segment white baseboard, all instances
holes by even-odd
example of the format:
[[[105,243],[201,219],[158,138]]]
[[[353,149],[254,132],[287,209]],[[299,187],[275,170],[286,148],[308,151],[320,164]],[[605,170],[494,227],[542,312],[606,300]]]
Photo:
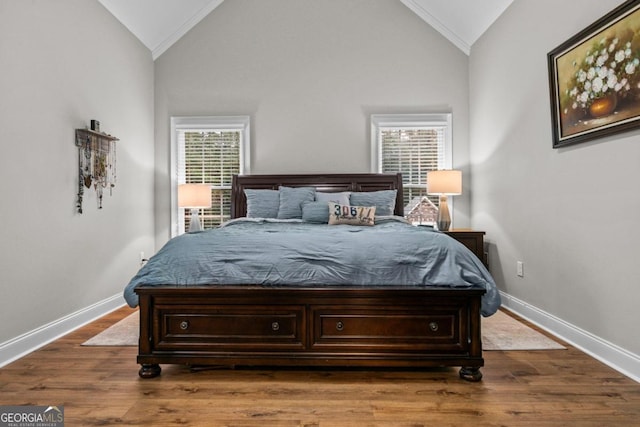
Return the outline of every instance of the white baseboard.
[[[635,381],[640,383],[640,356],[628,351],[548,313],[504,292],[500,292],[502,299],[502,306],[529,321],[548,332],[570,344]]]
[[[78,328],[87,324],[121,307],[125,304],[122,294],[118,294],[111,297],[26,333],[3,343],[0,343],[0,368],[67,334]]]

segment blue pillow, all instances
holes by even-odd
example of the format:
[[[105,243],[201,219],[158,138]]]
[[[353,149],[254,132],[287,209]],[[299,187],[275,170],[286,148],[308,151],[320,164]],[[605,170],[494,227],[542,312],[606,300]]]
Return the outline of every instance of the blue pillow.
[[[280,200],[280,193],[276,190],[245,189],[244,191],[247,199],[247,210],[246,217],[251,218],[277,218]]]
[[[351,192],[316,192],[315,199],[316,201],[327,202],[333,202],[338,203],[342,205],[350,205],[350,196]]]
[[[350,206],[376,206],[376,215],[383,216],[393,215],[395,207],[397,190],[386,190],[367,192],[352,192],[350,198]]]
[[[280,186],[279,189],[280,194],[279,207],[277,215],[277,219],[291,219],[293,218],[302,219],[302,206],[304,202],[310,202],[315,200],[315,187],[294,187],[296,188]]]
[[[329,222],[329,207],[328,202],[315,201],[313,202],[307,202],[303,203],[302,208],[302,219],[307,222],[314,223],[325,223],[325,224]]]

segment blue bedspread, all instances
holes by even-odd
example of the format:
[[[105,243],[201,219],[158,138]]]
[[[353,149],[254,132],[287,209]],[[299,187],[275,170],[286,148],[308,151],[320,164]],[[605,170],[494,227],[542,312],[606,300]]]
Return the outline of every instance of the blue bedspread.
[[[473,286],[487,290],[482,300],[482,315],[492,315],[500,306],[500,296],[491,275],[477,257],[463,245],[450,237],[425,227],[414,227],[398,217],[376,218],[376,225],[372,227],[344,225],[312,224],[296,220],[282,221],[244,218],[231,221],[218,228],[198,233],[185,234],[172,239],[142,267],[125,288],[124,295],[128,304],[134,308],[139,302],[135,289],[138,285],[211,285],[217,284],[240,285],[297,285],[301,286],[328,285],[424,285],[468,288]]]

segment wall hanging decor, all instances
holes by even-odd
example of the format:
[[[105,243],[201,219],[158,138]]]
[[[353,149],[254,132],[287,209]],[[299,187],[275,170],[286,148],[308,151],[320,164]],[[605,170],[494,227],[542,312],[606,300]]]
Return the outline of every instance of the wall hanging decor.
[[[98,209],[102,208],[103,193],[105,189],[109,190],[110,194],[116,183],[116,142],[120,139],[99,131],[99,121],[92,120],[92,129],[75,129],[76,138],[75,143],[78,148],[79,175],[77,209],[78,213],[82,213],[83,198],[85,186],[89,190],[92,186],[97,193]]]
[[[638,127],[640,126],[640,32],[640,0],[629,0],[562,44],[548,54],[548,59],[553,135],[553,148],[586,141]]]

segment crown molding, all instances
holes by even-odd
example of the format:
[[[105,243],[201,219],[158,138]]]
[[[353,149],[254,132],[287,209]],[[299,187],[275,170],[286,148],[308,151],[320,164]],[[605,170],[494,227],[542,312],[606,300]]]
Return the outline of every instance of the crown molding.
[[[432,27],[440,33],[462,51],[468,56],[470,54],[471,46],[445,25],[418,3],[414,0],[400,0],[403,4],[415,13]]]
[[[157,46],[152,49],[152,57],[154,61],[196,25],[204,18],[221,4],[225,0],[213,0],[200,10],[191,18],[187,21]]]

